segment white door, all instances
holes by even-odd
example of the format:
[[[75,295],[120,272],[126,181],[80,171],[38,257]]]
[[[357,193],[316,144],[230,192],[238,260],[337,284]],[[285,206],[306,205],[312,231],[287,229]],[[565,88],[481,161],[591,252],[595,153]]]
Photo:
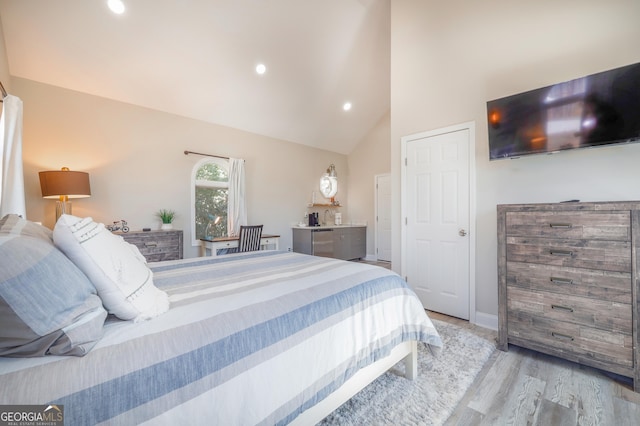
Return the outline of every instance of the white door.
[[[469,320],[470,306],[470,159],[471,130],[463,127],[457,130],[440,133],[434,132],[422,137],[405,141],[406,163],[404,185],[406,234],[405,238],[406,274],[407,279],[426,309]]]
[[[391,262],[391,223],[391,178],[389,174],[375,176],[376,212],[376,252],[377,260]]]

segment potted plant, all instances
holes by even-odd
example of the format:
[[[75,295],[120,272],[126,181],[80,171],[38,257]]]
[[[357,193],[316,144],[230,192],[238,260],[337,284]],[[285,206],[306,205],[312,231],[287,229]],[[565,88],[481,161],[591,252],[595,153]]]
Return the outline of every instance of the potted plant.
[[[172,229],[172,223],[175,217],[176,213],[174,210],[164,209],[160,209],[156,214],[156,216],[160,219],[162,223],[161,228],[163,230]]]

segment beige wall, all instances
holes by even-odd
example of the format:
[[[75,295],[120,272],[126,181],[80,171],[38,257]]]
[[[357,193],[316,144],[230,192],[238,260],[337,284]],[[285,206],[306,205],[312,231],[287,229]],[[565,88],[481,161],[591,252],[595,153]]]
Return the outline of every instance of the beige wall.
[[[375,175],[390,173],[391,167],[389,152],[390,124],[390,116],[387,112],[376,125],[360,142],[348,157],[348,172],[349,197],[348,216],[354,221],[367,223],[367,258],[376,258],[375,247]]]
[[[133,229],[160,226],[153,213],[162,207],[177,210],[175,227],[185,230],[185,257],[197,255],[197,247],[192,247],[189,226],[190,202],[190,178],[193,165],[203,157],[193,155],[185,156],[182,151],[187,150],[245,159],[249,223],[264,223],[264,232],[281,234],[281,249],[291,247],[291,225],[300,220],[313,191],[318,189],[319,177],[332,162],[347,176],[347,158],[343,155],[291,143],[80,93],[13,77],[13,92],[24,101],[23,155],[28,218],[52,227],[55,215],[53,201],[42,199],[37,172],[65,167],[90,173],[92,198],[73,201],[73,213],[80,216],[92,216],[95,220],[107,223],[125,218]],[[341,185],[340,199],[347,208],[348,191],[346,185]]]
[[[476,282],[476,311],[497,316],[496,232],[496,204],[519,202],[556,202],[569,199],[580,199],[584,201],[640,199],[640,144],[584,150],[510,160],[489,162],[486,120],[486,101],[640,61],[640,24],[640,2],[633,0],[594,0],[572,1],[541,0],[526,2],[495,0],[485,2],[416,0],[392,0],[391,85],[391,151],[394,206],[393,261],[394,269],[399,268],[401,256],[400,237],[400,140],[402,136],[470,121],[476,122],[477,211]]]
[[[6,50],[2,28],[2,24],[0,20],[0,80],[6,90],[10,93],[11,87],[11,81],[10,74],[7,57]]]

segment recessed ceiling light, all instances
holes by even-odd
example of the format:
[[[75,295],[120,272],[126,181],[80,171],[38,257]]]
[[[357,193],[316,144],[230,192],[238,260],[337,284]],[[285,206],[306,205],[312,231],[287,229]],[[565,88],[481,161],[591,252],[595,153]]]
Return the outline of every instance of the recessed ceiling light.
[[[265,65],[261,63],[256,66],[256,72],[261,75],[265,73],[266,71],[266,67]]]
[[[110,10],[114,13],[118,14],[122,14],[124,12],[125,8],[124,3],[120,0],[108,0],[108,6]]]
[[[352,104],[350,102],[346,102],[343,106],[343,110],[345,111],[349,111],[352,107]]]

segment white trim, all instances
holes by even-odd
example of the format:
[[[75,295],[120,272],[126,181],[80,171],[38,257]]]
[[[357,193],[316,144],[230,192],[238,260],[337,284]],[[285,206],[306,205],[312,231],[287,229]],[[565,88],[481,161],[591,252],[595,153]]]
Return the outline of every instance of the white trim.
[[[493,314],[489,314],[481,312],[476,312],[476,320],[474,324],[482,327],[497,331],[498,329],[498,316]]]
[[[373,253],[374,260],[378,260],[379,247],[378,240],[378,229],[379,223],[378,216],[379,218],[378,209],[378,180],[383,177],[388,177],[391,181],[391,174],[389,173],[380,174],[374,175],[374,237],[374,255]],[[366,256],[369,257],[369,255]]]
[[[197,180],[194,183],[194,188],[197,187],[202,187],[220,189],[227,189],[230,187],[229,186],[228,182],[215,181]]]
[[[475,149],[476,140],[475,133],[475,121],[471,121],[442,128],[401,137],[401,189],[400,193],[401,199],[401,265],[400,269],[402,277],[406,277],[407,270],[406,263],[406,249],[407,239],[405,218],[408,216],[406,195],[405,191],[406,187],[406,176],[407,166],[406,162],[407,152],[407,144],[412,141],[425,138],[463,130],[469,130],[469,136],[468,144],[469,152],[469,236],[470,240],[469,245],[470,249],[469,258],[469,321],[476,324],[476,218],[477,214],[476,209],[476,172]]]

